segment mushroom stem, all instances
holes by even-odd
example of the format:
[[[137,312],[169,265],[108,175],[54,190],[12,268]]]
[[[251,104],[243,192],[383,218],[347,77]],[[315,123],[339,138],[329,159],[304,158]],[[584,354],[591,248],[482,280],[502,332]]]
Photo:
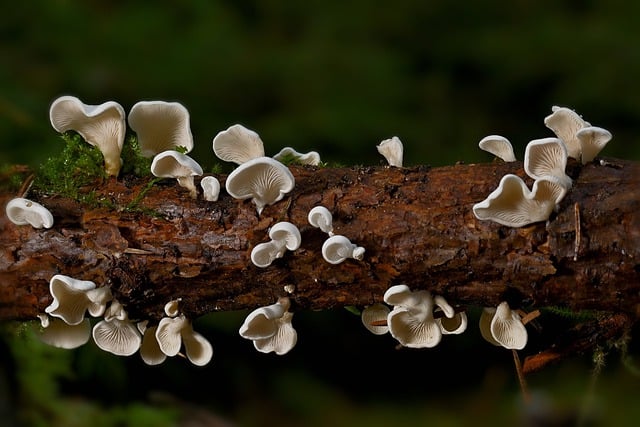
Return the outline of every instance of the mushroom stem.
[[[179,185],[189,190],[190,197],[194,199],[198,198],[197,197],[197,191],[194,182],[194,177],[192,176],[184,176],[182,177],[178,177],[176,178]]]

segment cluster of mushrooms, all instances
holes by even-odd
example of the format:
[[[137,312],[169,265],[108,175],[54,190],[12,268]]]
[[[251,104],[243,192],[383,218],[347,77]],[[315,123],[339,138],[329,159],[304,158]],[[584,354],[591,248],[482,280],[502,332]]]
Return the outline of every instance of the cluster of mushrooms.
[[[146,364],[156,365],[180,353],[198,367],[208,364],[213,354],[211,345],[205,337],[193,330],[192,323],[180,311],[180,299],[169,301],[165,306],[165,316],[157,325],[149,326],[147,321],[131,321],[121,303],[114,299],[108,287],[58,274],[50,279],[49,286],[53,301],[40,316],[41,330],[39,335],[43,342],[57,347],[71,349],[85,344],[91,337],[99,348],[120,356],[128,356],[138,351]],[[98,148],[103,154],[106,174],[117,178],[122,166],[121,153],[125,137],[127,121],[136,134],[142,156],[152,159],[151,172],[156,177],[176,179],[193,199],[199,196],[193,178],[204,174],[200,165],[187,154],[193,149],[188,110],[177,102],[145,101],[134,104],[127,118],[121,105],[112,101],[97,105],[87,105],[74,96],[63,96],[52,102],[49,121],[57,132],[75,131],[88,143]],[[531,191],[520,177],[509,173],[502,178],[498,187],[484,200],[472,206],[477,219],[494,221],[505,226],[518,227],[547,219],[572,186],[571,178],[565,174],[568,156],[578,159],[584,164],[591,161],[612,137],[605,129],[592,126],[571,109],[555,106],[544,122],[557,136],[530,141],[525,149],[524,170],[534,181]],[[213,151],[219,159],[238,165],[226,178],[225,189],[230,196],[240,200],[251,199],[260,215],[265,207],[279,201],[294,188],[295,178],[281,159],[293,158],[301,164],[318,165],[321,159],[317,152],[300,153],[288,146],[272,157],[266,156],[262,140],[256,132],[236,123],[213,137]],[[411,291],[407,285],[394,285],[385,292],[382,303],[376,303],[362,309],[361,319],[366,329],[377,335],[389,333],[405,348],[430,348],[436,346],[444,335],[463,333],[468,326],[465,311],[456,312],[443,297],[424,290]],[[293,327],[289,297],[281,297],[274,304],[256,309],[249,314],[239,330],[240,336],[251,341],[259,352],[286,354],[296,345],[298,335]],[[479,323],[482,336],[492,344],[514,350],[525,348],[527,332],[521,313],[503,302],[496,307],[484,307]],[[323,258],[333,265],[349,259],[362,260],[366,249],[333,232],[332,213],[324,206],[316,206],[308,212],[308,222],[328,235],[322,247]],[[269,241],[256,245],[251,252],[251,261],[257,267],[266,268],[276,259],[300,247],[301,238],[298,226],[282,220],[269,229]],[[15,225],[30,225],[35,228],[51,228],[54,222],[52,214],[42,204],[18,196],[6,205],[7,216]],[[480,140],[479,147],[508,163],[516,160],[511,143],[501,135],[490,135]],[[395,136],[382,142],[376,147],[391,167],[403,167],[403,145],[399,138]],[[206,201],[218,201],[221,184],[214,176],[205,176],[200,181],[202,196]],[[87,313],[92,317],[101,318],[92,328]]]

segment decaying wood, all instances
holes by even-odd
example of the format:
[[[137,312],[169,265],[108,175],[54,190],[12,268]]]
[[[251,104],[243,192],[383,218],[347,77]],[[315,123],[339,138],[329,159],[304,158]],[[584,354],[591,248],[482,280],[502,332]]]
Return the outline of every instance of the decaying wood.
[[[92,189],[103,208],[58,196],[28,195],[48,207],[56,221],[52,229],[42,230],[11,224],[4,214],[0,217],[0,320],[33,320],[52,300],[47,287],[52,275],[63,274],[109,286],[133,319],[160,319],[165,302],[182,297],[182,311],[191,318],[215,311],[247,309],[274,303],[279,296],[290,295],[293,310],[317,310],[350,305],[362,306],[381,301],[386,288],[403,283],[414,289],[429,289],[460,309],[470,306],[495,306],[505,299],[514,307],[534,308],[551,306],[619,313],[635,321],[640,310],[640,163],[610,159],[582,166],[572,163],[568,171],[575,183],[549,221],[515,229],[475,218],[471,207],[492,192],[506,173],[515,173],[531,183],[522,170],[522,162],[403,168],[381,167],[322,168],[290,166],[296,180],[295,189],[281,201],[265,208],[260,216],[251,202],[235,200],[224,192],[224,175],[217,176],[223,189],[217,203],[193,198],[172,179],[154,184],[138,205],[132,203],[144,190],[150,180],[130,177],[111,178]],[[335,266],[322,259],[321,248],[327,235],[307,222],[308,211],[318,204],[327,207],[333,213],[335,234],[342,234],[366,250],[363,261],[350,259]],[[249,254],[255,245],[268,240],[268,228],[280,221],[288,221],[300,227],[303,245],[264,269],[252,265]],[[2,207],[16,194],[0,194]]]

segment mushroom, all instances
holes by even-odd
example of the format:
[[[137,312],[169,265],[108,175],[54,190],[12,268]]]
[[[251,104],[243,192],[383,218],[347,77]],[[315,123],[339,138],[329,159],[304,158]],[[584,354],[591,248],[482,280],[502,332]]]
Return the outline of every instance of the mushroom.
[[[283,355],[287,353],[294,347],[297,342],[297,333],[292,325],[292,320],[293,314],[288,311],[290,307],[290,301],[288,297],[282,297],[274,304],[258,308],[251,312],[247,317],[239,329],[239,333],[241,337],[252,340],[256,349],[261,352],[265,353],[274,352],[278,355]]]
[[[527,342],[528,336],[527,331],[518,313],[511,310],[507,302],[504,301],[499,304],[497,308],[489,307],[485,307],[481,315],[479,324],[481,334],[486,340],[494,345],[504,347],[508,349],[517,350],[523,349]]]
[[[158,365],[164,362],[167,356],[160,348],[156,335],[157,326],[146,327],[141,325],[142,321],[137,324],[139,330],[142,334],[142,339],[139,351],[142,359],[147,365]]]
[[[581,163],[586,164],[592,161],[611,139],[613,135],[607,130],[599,127],[589,126],[581,129],[575,134],[580,143],[581,149]]]
[[[274,159],[267,157],[258,157],[243,163],[231,172],[226,179],[226,190],[233,197],[240,200],[251,199],[256,206],[258,215],[260,215],[265,206],[274,204],[279,201],[294,188],[295,182],[294,176],[285,165]]]
[[[140,101],[133,106],[128,115],[128,121],[131,128],[136,133],[142,157],[152,158],[162,152],[182,148],[184,153],[189,153],[193,148],[193,138],[190,126],[190,118],[188,110],[181,104],[177,102],[155,101]]]
[[[161,351],[168,356],[172,357],[177,355],[183,345],[184,345],[186,356],[194,365],[203,366],[210,362],[213,352],[211,345],[205,337],[193,330],[191,321],[184,316],[184,313],[174,317],[165,317],[161,319],[155,332],[155,336]]]
[[[293,224],[289,222],[284,221],[276,223],[269,232],[270,241],[256,245],[251,252],[251,259],[254,265],[261,267],[268,267],[274,260],[283,256],[287,249],[293,251],[299,248],[301,241],[301,236],[297,227]]]
[[[309,211],[308,216],[308,221],[313,227],[320,228],[320,230],[332,236],[334,235],[333,231],[332,218],[332,214],[326,207],[322,206],[316,206]]]
[[[86,105],[76,97],[70,96],[61,96],[52,103],[49,113],[51,124],[56,131],[62,133],[72,130],[77,132],[88,143],[98,148],[103,155],[106,173],[111,176],[117,176],[122,165],[121,154],[126,131],[125,111],[120,104],[110,101],[97,105]]]
[[[203,171],[200,165],[192,158],[185,154],[172,150],[167,150],[156,155],[153,159],[151,166],[151,171],[154,176],[164,178],[175,178],[179,185],[189,190],[190,197],[197,198],[197,191],[194,182],[194,176],[202,175]]]
[[[42,329],[38,334],[39,339],[44,343],[58,348],[69,349],[77,348],[87,343],[91,336],[91,327],[90,320],[86,319],[75,325],[70,325],[60,319],[49,319],[48,316],[44,315],[48,319],[42,322]]]
[[[206,201],[217,201],[219,196],[220,190],[220,185],[219,181],[216,177],[212,176],[205,176],[200,180],[200,185],[203,191],[203,195]]]
[[[401,141],[397,136],[393,136],[392,138],[381,141],[379,145],[377,145],[377,149],[380,154],[384,156],[390,166],[399,167],[403,167],[403,145]]]
[[[103,350],[119,356],[129,356],[136,352],[140,348],[142,339],[140,333],[132,321],[130,321],[126,312],[121,304],[117,301],[113,300],[104,315],[104,319],[95,325],[92,332],[93,339],[97,346]]]
[[[566,148],[560,139],[551,137],[533,140],[528,143],[525,150],[524,161],[524,168],[527,175],[536,180],[544,176],[555,176],[568,191],[572,186],[572,179],[564,173],[567,163],[567,153]]]
[[[544,118],[544,124],[555,133],[558,138],[565,144],[568,156],[579,160],[582,151],[580,142],[576,134],[582,128],[592,126],[573,110],[565,107],[553,106],[551,114]]]
[[[328,262],[332,264],[337,264],[341,263],[347,259],[352,258],[358,260],[362,260],[364,255],[365,249],[352,243],[349,239],[341,235],[333,235],[323,242],[322,251],[323,258]]]
[[[389,307],[381,303],[375,303],[365,307],[362,311],[361,316],[361,320],[366,329],[376,335],[382,335],[388,333],[389,329],[386,323],[387,318],[390,311]],[[385,325],[379,325],[376,323],[385,321]]]
[[[565,195],[567,190],[556,176],[544,176],[536,180],[531,192],[521,178],[512,174],[507,174],[501,180],[497,189],[492,192],[486,199],[473,205],[473,213],[479,220],[491,220],[500,224],[512,227],[519,227],[541,221],[546,221],[555,207]]]
[[[456,312],[452,317],[446,316],[436,319],[442,331],[443,335],[452,334],[460,334],[465,331],[467,327],[468,321],[466,313],[461,311],[462,312]],[[438,311],[437,308],[434,312]]]
[[[223,161],[232,162],[239,165],[256,158],[265,156],[264,147],[262,140],[257,133],[239,124],[234,124],[227,129],[218,133],[214,138],[212,143],[214,154]]]
[[[53,216],[49,210],[42,205],[38,203],[25,198],[14,198],[7,203],[6,208],[6,214],[10,221],[17,225],[26,225],[28,224],[37,229],[44,228],[52,228],[54,221]]]
[[[111,300],[112,296],[108,287],[104,287],[96,288],[95,282],[75,279],[71,277],[59,274],[53,276],[50,281],[50,292],[53,297],[52,303],[45,308],[45,313],[63,320],[70,325],[77,325],[84,320],[86,310],[94,317],[101,316],[105,311],[107,302]]]
[[[490,135],[483,138],[479,141],[479,148],[490,153],[506,162],[511,162],[516,161],[516,159],[512,145],[508,139],[499,135]]]
[[[310,165],[315,166],[319,165],[320,161],[320,155],[315,151],[311,151],[307,153],[300,153],[291,147],[284,147],[277,154],[273,156],[274,159],[279,161],[283,163],[290,161],[296,162],[305,165]]]

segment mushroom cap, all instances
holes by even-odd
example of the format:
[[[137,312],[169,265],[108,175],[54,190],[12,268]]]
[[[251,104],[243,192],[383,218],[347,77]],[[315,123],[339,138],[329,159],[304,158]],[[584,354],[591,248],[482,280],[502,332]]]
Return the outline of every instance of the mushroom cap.
[[[527,331],[517,312],[511,310],[507,302],[504,301],[499,304],[491,321],[490,330],[492,337],[502,346],[508,349],[519,350],[525,348],[528,338]]]
[[[279,326],[276,320],[283,317],[288,308],[287,305],[279,302],[267,306],[261,307],[254,310],[248,315],[239,330],[240,337],[253,340],[270,338],[277,333]]]
[[[454,316],[450,318],[445,316],[437,319],[443,334],[460,334],[466,330],[468,322],[467,316],[465,312],[457,312]]]
[[[576,134],[581,146],[581,163],[584,164],[591,162],[612,138],[612,134],[607,130],[599,127],[589,126],[579,130]]]
[[[397,136],[393,136],[392,138],[381,141],[377,148],[378,152],[385,158],[390,166],[399,167],[403,167],[403,145],[401,141]]]
[[[177,102],[155,101],[140,101],[133,106],[129,113],[128,118],[129,125],[134,132],[136,132],[141,154],[144,157],[151,158],[164,151],[173,150],[182,146],[188,154],[193,148],[194,144],[190,124],[190,118],[188,110],[181,104]]]
[[[366,329],[376,335],[382,335],[389,332],[388,326],[384,326],[372,325],[373,322],[386,321],[387,317],[390,312],[390,308],[382,303],[375,303],[368,306],[363,309],[361,315],[361,320]]]
[[[257,208],[258,214],[262,212],[264,206],[273,204],[281,200],[285,194],[293,190],[295,184],[295,180],[293,175],[288,168],[277,160],[267,157],[258,157],[244,162],[231,172],[226,179],[226,191],[233,197],[241,200],[252,199]]]
[[[201,334],[193,330],[190,322],[188,327],[183,330],[181,335],[184,345],[187,358],[190,362],[197,366],[203,366],[207,364],[211,361],[213,354],[212,344]]]
[[[91,336],[91,324],[89,319],[85,319],[77,325],[70,325],[59,319],[51,319],[48,326],[39,333],[39,339],[46,344],[59,348],[68,349],[74,349],[88,342]]]
[[[434,347],[440,342],[442,335],[440,325],[433,316],[435,301],[428,290],[412,291],[405,285],[395,285],[386,290],[383,298],[386,303],[395,306],[386,318],[390,334],[405,347],[416,348]]]
[[[331,264],[338,264],[344,261],[348,258],[353,258],[358,259],[357,256],[361,259],[363,250],[356,252],[359,247],[351,242],[349,239],[341,235],[333,235],[323,242],[322,253],[324,259]]]
[[[92,333],[93,338],[97,346],[103,350],[119,356],[129,356],[136,352],[141,347],[142,338],[140,333],[135,325],[125,315],[125,319],[120,319],[116,316],[109,320],[103,320],[97,323],[94,327]]]
[[[274,260],[283,256],[286,249],[284,246],[279,243],[272,241],[261,243],[253,248],[251,252],[251,259],[252,263],[258,267],[264,268],[269,266]]]
[[[553,106],[551,114],[544,118],[544,124],[555,133],[558,138],[565,144],[568,156],[579,160],[581,149],[580,143],[576,135],[579,130],[590,125],[589,123],[582,119],[582,117],[573,110],[565,107]]]
[[[490,135],[483,138],[479,141],[479,148],[490,153],[506,162],[516,161],[516,159],[512,145],[508,139],[499,135]]]
[[[275,319],[276,327],[276,333],[271,336],[266,338],[253,340],[254,346],[257,350],[263,353],[267,353],[274,352],[278,355],[283,355],[289,352],[297,343],[297,333],[292,324],[293,313],[285,312],[282,317]]]
[[[168,356],[172,357],[178,354],[182,345],[182,340],[181,333],[184,328],[188,326],[189,321],[183,314],[176,317],[163,317],[160,321],[155,332],[156,340],[161,351]]]
[[[308,222],[313,226],[320,229],[331,236],[333,232],[332,218],[332,214],[326,207],[322,206],[316,206],[310,210],[308,214]]]
[[[177,298],[177,299],[172,300],[165,304],[164,309],[166,316],[171,317],[176,317],[180,313],[179,309],[180,301],[181,303],[181,298]]]
[[[496,311],[496,307],[484,307],[479,320],[479,327],[482,337],[487,341],[492,344],[496,346],[502,346],[493,336],[491,332],[491,323],[494,317]]]
[[[274,241],[279,242],[283,242],[286,248],[291,251],[297,250],[301,244],[301,235],[299,229],[293,223],[285,221],[281,221],[272,226],[269,231],[269,237]]]
[[[161,351],[155,335],[158,326],[152,326],[144,330],[143,334],[140,349],[139,349],[142,360],[148,365],[157,365],[163,363],[166,359],[167,355]]]
[[[7,203],[6,208],[6,214],[10,221],[17,225],[30,225],[35,228],[52,228],[54,221],[53,216],[49,210],[42,205],[38,203],[25,198],[14,198]]]
[[[156,155],[153,159],[151,166],[151,171],[154,176],[165,178],[175,178],[202,175],[203,171],[200,165],[192,158],[185,154],[172,150],[167,150]]]
[[[49,115],[51,124],[55,130],[61,133],[72,130],[80,134],[86,142],[98,148],[103,154],[107,174],[117,176],[121,167],[121,160],[120,156],[122,149],[126,132],[125,112],[122,106],[116,102],[110,101],[97,105],[89,105],[82,102],[75,96],[61,96],[54,101],[50,107]]]
[[[218,201],[221,186],[219,181],[216,177],[212,176],[204,176],[200,181],[200,185],[202,189],[205,200],[210,201]]]
[[[568,189],[572,186],[571,178],[566,175],[565,171],[567,163],[567,154],[566,147],[560,139],[551,137],[533,140],[528,143],[525,150],[524,161],[524,168],[527,175],[534,179],[549,175],[558,177]]]
[[[223,161],[232,162],[239,165],[256,158],[265,156],[264,147],[262,140],[257,133],[239,124],[234,124],[227,129],[218,133],[214,138],[212,143],[214,154]]]
[[[275,155],[272,157],[276,160],[283,162],[288,158],[294,160],[294,161],[304,165],[308,165],[317,166],[320,162],[320,157],[319,153],[315,151],[311,151],[307,153],[300,153],[291,147],[284,147]]]
[[[94,304],[87,295],[87,292],[96,288],[96,284],[91,281],[78,280],[68,276],[58,274],[53,276],[50,280],[50,293],[53,297],[51,304],[45,308],[45,312],[54,317],[60,318],[70,325],[75,325],[79,324],[84,320],[87,309],[92,305],[92,311],[96,313],[104,310],[104,304]]]

